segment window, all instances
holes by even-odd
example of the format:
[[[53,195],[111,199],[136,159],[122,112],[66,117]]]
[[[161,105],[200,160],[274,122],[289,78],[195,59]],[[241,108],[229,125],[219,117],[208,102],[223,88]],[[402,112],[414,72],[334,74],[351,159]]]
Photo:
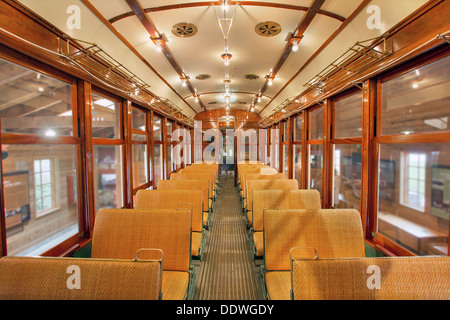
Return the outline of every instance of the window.
[[[96,212],[102,208],[121,208],[124,203],[123,194],[124,183],[122,183],[123,161],[123,154],[122,156],[124,142],[121,121],[121,115],[122,111],[120,99],[97,88],[97,92],[92,92],[92,112],[91,110],[93,152],[94,202]]]
[[[383,244],[396,254],[435,255],[448,255],[450,192],[450,160],[448,134],[450,130],[447,124],[450,103],[449,86],[450,56],[437,52],[430,54],[429,62],[422,60],[418,63],[405,66],[397,72],[393,72],[378,79],[377,119],[376,140],[378,159],[378,178],[376,210],[377,214],[374,242]],[[438,61],[439,55],[443,56]]]
[[[440,132],[450,130],[449,122],[450,114],[450,79],[448,75],[450,70],[450,55],[439,60],[418,68],[414,68],[405,73],[387,81],[383,81],[381,85],[382,95],[382,135],[388,135],[399,134],[408,135],[413,133]]]
[[[2,185],[5,221],[4,230],[6,234],[5,251],[0,250],[4,255],[34,256],[43,254],[56,255],[79,241],[80,232],[86,222],[81,213],[77,179],[81,162],[78,123],[74,118],[76,107],[75,100],[77,89],[76,80],[55,71],[55,77],[49,75],[54,72],[51,67],[42,68],[49,74],[44,74],[0,58],[0,92],[2,103],[0,114],[2,133]],[[33,66],[34,62],[28,59],[20,59],[25,64]],[[11,58],[19,60],[19,55]]]
[[[136,105],[133,105],[131,110],[132,128],[132,173],[133,189],[150,187],[151,176],[149,164],[149,134],[147,123],[147,117],[149,113],[140,108]]]
[[[335,208],[353,208],[361,212],[361,187],[362,153],[361,147],[362,141],[362,132],[363,118],[362,120],[363,100],[361,89],[351,89],[334,98],[332,104],[333,119],[331,144],[334,154],[333,159],[332,192],[331,205]]]
[[[317,106],[308,111],[309,117],[309,138],[307,142],[308,143],[309,151],[308,186],[309,188],[318,190],[323,199],[324,165],[323,155],[324,149],[323,145],[324,143],[324,108],[321,106]]]
[[[401,183],[401,203],[412,207],[423,212],[425,208],[425,176],[426,154],[413,152],[407,153],[403,152],[401,155],[402,174]]]
[[[55,168],[54,159],[38,159],[34,161],[34,182],[35,196],[36,216],[41,216],[49,212],[49,211],[57,209],[58,206],[57,201],[55,183]]]
[[[164,178],[163,152],[162,128],[162,118],[154,113],[153,118],[153,158],[154,164],[153,162],[154,168],[153,166],[154,174],[154,187],[157,187],[159,181]]]

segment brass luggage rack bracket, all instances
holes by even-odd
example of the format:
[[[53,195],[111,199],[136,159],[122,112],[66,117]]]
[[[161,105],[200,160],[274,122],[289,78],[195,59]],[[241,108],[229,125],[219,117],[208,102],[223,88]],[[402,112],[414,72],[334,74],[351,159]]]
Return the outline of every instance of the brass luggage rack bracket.
[[[306,87],[317,90],[322,93],[328,90],[330,86],[341,82],[353,76],[362,70],[367,68],[376,62],[381,60],[392,54],[392,50],[388,50],[387,47],[386,37],[380,38],[375,38],[357,42],[343,54],[334,61],[304,85]]]

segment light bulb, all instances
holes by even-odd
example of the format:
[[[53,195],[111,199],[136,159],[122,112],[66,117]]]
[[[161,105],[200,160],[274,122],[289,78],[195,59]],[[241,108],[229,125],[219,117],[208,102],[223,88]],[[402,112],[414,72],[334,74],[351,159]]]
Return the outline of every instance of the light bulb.
[[[271,86],[272,84],[273,83],[271,78],[269,78],[268,81],[268,85]]]
[[[297,50],[298,52],[299,47],[297,43],[294,43],[292,47],[292,51],[296,52]]]

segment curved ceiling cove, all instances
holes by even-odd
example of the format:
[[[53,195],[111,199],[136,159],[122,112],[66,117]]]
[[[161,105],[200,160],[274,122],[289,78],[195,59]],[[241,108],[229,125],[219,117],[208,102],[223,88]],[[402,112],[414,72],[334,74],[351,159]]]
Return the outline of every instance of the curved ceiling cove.
[[[96,44],[110,54],[151,87],[152,92],[175,105],[187,116],[193,118],[199,113],[215,110],[231,111],[240,110],[257,114],[260,119],[269,116],[288,102],[296,100],[310,88],[305,85],[357,42],[379,37],[428,1],[424,0],[400,0],[396,1],[376,0],[329,0],[233,1],[125,0],[39,0],[19,0],[23,4],[71,37]],[[66,8],[74,5],[80,8],[81,23],[79,28],[71,28],[67,22],[69,15]],[[369,9],[374,6],[378,7],[380,25],[374,29],[368,22],[374,15]]]

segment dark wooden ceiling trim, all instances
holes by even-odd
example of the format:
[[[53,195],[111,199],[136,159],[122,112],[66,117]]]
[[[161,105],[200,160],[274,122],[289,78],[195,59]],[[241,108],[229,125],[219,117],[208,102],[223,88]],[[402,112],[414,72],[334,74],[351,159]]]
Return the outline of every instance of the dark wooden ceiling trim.
[[[277,3],[256,1],[231,1],[230,4],[233,5],[239,4],[243,6],[254,6],[275,8],[292,10],[301,11],[308,11],[309,7]],[[219,5],[221,4],[220,0],[215,2],[197,2],[169,5],[143,9],[145,13],[156,12],[177,9],[208,6],[212,3],[215,5]],[[317,13],[340,21],[344,22],[346,18],[338,14],[328,11],[319,9]],[[135,15],[134,12],[130,11],[116,16],[108,20],[110,23],[114,23],[122,19]]]
[[[304,33],[314,18],[318,13],[325,0],[313,0],[312,4],[306,14],[298,25],[296,29],[293,34],[293,38],[297,39],[299,44]],[[288,41],[287,45],[285,47],[281,56],[274,67],[272,69],[270,76],[273,80],[276,76],[276,75],[289,56],[292,51],[292,47],[293,45],[292,41]],[[260,90],[258,95],[262,95],[267,90],[268,86],[268,81],[266,81],[263,86]],[[253,104],[256,104],[256,96],[253,101]],[[266,108],[264,107],[260,112]]]
[[[89,0],[81,0],[83,4],[87,6],[113,33],[137,56],[140,60],[160,78],[173,92],[189,106],[193,112],[197,114],[197,111],[185,100],[183,98],[167,81],[144,57],[140,54],[122,34],[102,15],[97,8],[92,5]]]
[[[325,41],[322,45],[305,63],[277,93],[273,97],[261,110],[259,113],[260,115],[267,107],[300,73],[320,54],[329,44],[355,17],[358,14],[372,1],[370,0],[363,0],[356,10],[351,14],[333,34]]]
[[[158,41],[155,39],[160,39],[162,51],[164,55],[177,73],[181,79],[185,79],[188,88],[193,95],[198,95],[188,79],[186,77],[181,67],[175,59],[174,56],[163,39],[162,40],[161,35],[151,20],[145,12],[138,0],[125,0],[141,23],[145,28],[149,34],[151,39],[155,42]],[[198,96],[200,106],[204,109],[206,108]]]

